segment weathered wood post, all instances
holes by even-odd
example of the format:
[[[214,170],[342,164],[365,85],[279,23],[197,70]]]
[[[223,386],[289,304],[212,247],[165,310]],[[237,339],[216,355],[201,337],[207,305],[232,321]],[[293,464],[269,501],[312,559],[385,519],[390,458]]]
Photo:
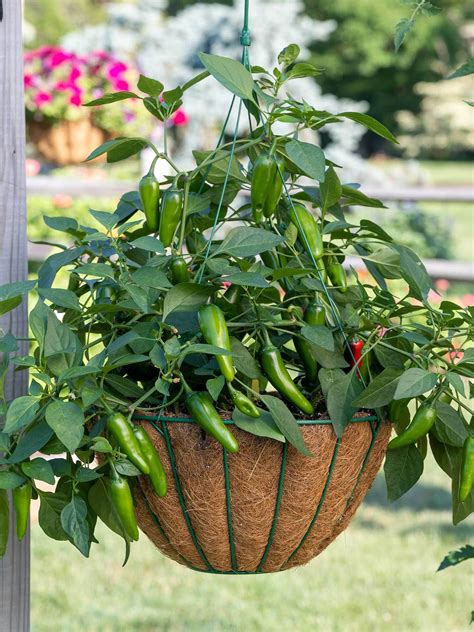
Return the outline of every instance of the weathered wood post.
[[[17,0],[3,0],[3,19],[0,23],[0,284],[23,280],[27,275],[25,167],[25,127],[24,123],[21,2]],[[20,544],[11,536],[5,557],[0,562],[0,632],[26,632],[29,628],[29,533]],[[0,320],[0,328],[20,337],[27,337],[27,307],[25,302]],[[27,387],[27,375],[24,371],[7,376],[6,392],[8,400],[24,393]],[[14,520],[11,514],[9,531],[14,532]]]

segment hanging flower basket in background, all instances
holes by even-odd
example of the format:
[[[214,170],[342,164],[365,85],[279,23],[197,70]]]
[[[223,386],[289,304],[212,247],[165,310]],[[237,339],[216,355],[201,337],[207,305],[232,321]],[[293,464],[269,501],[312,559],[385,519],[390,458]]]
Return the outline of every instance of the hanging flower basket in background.
[[[124,62],[101,50],[85,55],[78,55],[59,47],[43,47],[34,51],[27,52],[24,57],[24,72],[25,100],[29,137],[43,158],[60,166],[80,163],[98,145],[113,137],[132,130],[138,133],[147,133],[151,128],[148,120],[134,99],[128,100],[125,107],[115,106],[108,113],[103,109],[94,109],[85,114],[82,103],[101,96],[111,90],[128,91],[131,82],[136,83],[138,74],[134,66]]]

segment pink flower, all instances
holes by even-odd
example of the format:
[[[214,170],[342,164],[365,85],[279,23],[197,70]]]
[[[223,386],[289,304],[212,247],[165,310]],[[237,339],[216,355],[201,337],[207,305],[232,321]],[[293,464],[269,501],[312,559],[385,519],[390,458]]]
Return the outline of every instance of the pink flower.
[[[428,300],[433,303],[435,304],[440,302],[442,298],[439,294],[434,291],[430,289],[428,295]]]
[[[36,51],[36,53],[39,57],[43,58],[49,55],[55,51],[55,48],[51,46],[43,46]]]
[[[80,93],[75,92],[70,96],[69,101],[70,104],[76,107],[80,107],[81,105],[81,98]]]
[[[53,205],[57,208],[63,209],[68,208],[71,206],[73,201],[71,196],[66,194],[55,194],[52,199]]]
[[[115,81],[112,87],[116,90],[124,91],[128,91],[129,89],[129,84],[126,80],[120,79],[116,81]]]
[[[445,279],[439,279],[435,281],[435,288],[441,292],[445,292],[449,289],[450,285],[450,284],[449,280]]]
[[[33,159],[26,159],[25,163],[26,173],[27,176],[35,176],[40,172],[41,168],[41,164],[37,160]]]
[[[50,60],[50,64],[52,68],[54,68],[64,63],[64,62],[73,58],[73,54],[64,52],[65,51],[60,50],[56,50],[52,55]]]
[[[466,307],[474,306],[474,294],[465,294],[461,299],[462,304]]]
[[[188,124],[189,118],[184,109],[180,108],[172,115],[171,119],[172,123],[176,126],[184,126]]]
[[[25,72],[24,79],[24,87],[26,88],[34,86],[34,77],[30,74],[26,74]]]
[[[39,91],[34,97],[34,100],[35,104],[39,107],[46,104],[52,102],[52,95],[43,91]]]
[[[135,120],[136,116],[136,115],[134,112],[130,111],[125,111],[124,116],[125,121],[127,122],[131,122]]]
[[[117,61],[112,64],[108,70],[108,75],[110,79],[115,78],[122,74],[127,70],[127,65],[122,62]]]
[[[73,68],[72,68],[68,79],[70,83],[74,83],[77,79],[81,77],[81,71],[79,67],[77,66],[73,66]]]

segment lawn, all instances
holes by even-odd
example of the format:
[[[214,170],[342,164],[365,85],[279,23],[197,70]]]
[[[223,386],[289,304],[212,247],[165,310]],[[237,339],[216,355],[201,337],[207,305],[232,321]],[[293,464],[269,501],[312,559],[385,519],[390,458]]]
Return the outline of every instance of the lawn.
[[[436,568],[446,552],[474,539],[473,522],[453,528],[450,521],[448,480],[430,461],[421,484],[392,506],[386,503],[383,477],[379,477],[349,529],[318,558],[304,568],[274,575],[245,577],[222,577],[192,572],[162,557],[143,535],[133,549],[131,559],[125,568],[121,568],[122,548],[120,538],[99,529],[100,545],[95,545],[90,561],[85,560],[68,544],[52,542],[34,525],[32,537],[32,628],[34,632],[64,631],[69,632],[194,632],[260,632],[320,632],[459,632],[467,629],[472,602],[473,569],[471,561],[435,574]]]

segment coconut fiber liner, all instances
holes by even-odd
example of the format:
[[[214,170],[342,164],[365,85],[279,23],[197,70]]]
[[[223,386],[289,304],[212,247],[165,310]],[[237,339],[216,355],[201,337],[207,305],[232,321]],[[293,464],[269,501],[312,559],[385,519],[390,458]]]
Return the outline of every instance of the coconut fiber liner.
[[[324,550],[346,527],[371,486],[383,460],[392,425],[359,415],[346,428],[341,439],[337,439],[331,424],[326,419],[315,423],[299,422],[306,444],[315,457],[305,457],[290,445],[252,435],[231,424],[231,430],[241,445],[237,454],[229,454],[212,438],[204,434],[194,422],[180,418],[162,417],[159,422],[142,414],[134,421],[144,426],[158,451],[168,478],[168,493],[162,499],[154,493],[147,477],[140,477],[134,493],[139,526],[165,555],[195,570],[220,573],[236,574],[276,572],[304,564]]]

